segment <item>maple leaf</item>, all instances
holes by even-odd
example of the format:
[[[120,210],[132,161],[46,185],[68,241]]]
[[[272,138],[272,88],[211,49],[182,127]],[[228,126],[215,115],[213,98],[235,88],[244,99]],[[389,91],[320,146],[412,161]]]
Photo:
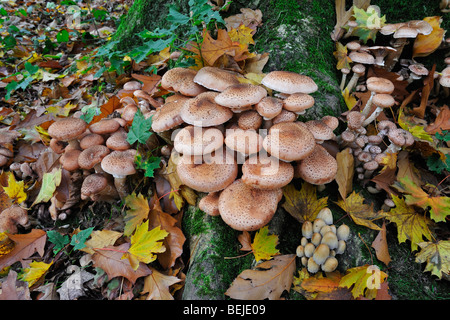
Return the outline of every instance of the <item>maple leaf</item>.
[[[103,248],[109,246],[113,246],[117,239],[118,239],[122,236],[121,232],[110,230],[96,230],[91,233],[90,239],[85,242],[85,247],[79,250],[91,254],[95,253],[95,249]]]
[[[124,231],[124,236],[129,236],[135,231],[136,227],[142,223],[148,216],[150,210],[149,206],[148,201],[142,194],[136,195],[133,191],[133,193],[126,196],[124,200],[126,206],[130,209],[126,210],[124,220],[125,224]]]
[[[15,243],[8,237],[7,233],[3,232],[0,232],[0,257],[5,255],[12,251],[15,245]]]
[[[443,130],[450,130],[450,110],[448,106],[446,105],[442,105],[439,109],[438,113],[434,122],[429,124],[426,128],[425,130],[427,133],[434,134],[438,132],[442,133]]]
[[[41,188],[38,195],[34,201],[32,206],[38,203],[43,202],[48,202],[51,198],[56,190],[57,186],[61,183],[62,175],[62,168],[55,168],[49,173],[47,172],[43,174]]]
[[[29,268],[25,268],[19,278],[19,279],[27,282],[29,287],[30,287],[34,284],[45,275],[53,263],[53,261],[47,264],[47,263],[35,261],[33,261],[29,264]]]
[[[417,244],[421,247],[421,251],[417,253],[415,261],[419,263],[427,263],[424,271],[429,271],[434,275],[441,279],[443,273],[449,275],[450,273],[450,240],[442,240],[435,243],[433,242],[421,242]]]
[[[144,285],[143,289],[141,293],[148,293],[147,300],[175,300],[169,290],[170,286],[183,280],[173,276],[167,275],[160,272],[155,269],[150,267],[152,273],[146,277],[145,277],[144,281]]]
[[[346,68],[350,70],[351,68],[350,63],[353,61],[347,56],[348,52],[347,47],[341,44],[340,42],[336,42],[336,51],[332,52],[337,61],[336,68],[339,70]]]
[[[380,164],[384,166],[383,167],[380,171],[380,173],[381,173],[389,169],[391,170],[395,170],[397,167],[397,153],[386,153],[382,159],[381,158]]]
[[[315,186],[312,185],[304,181],[300,191],[295,188],[293,184],[289,184],[283,188],[283,193],[285,201],[282,205],[282,207],[301,223],[305,221],[313,221],[316,217],[320,210],[327,206],[328,197],[317,199]]]
[[[352,35],[359,37],[365,44],[371,38],[375,43],[377,31],[383,27],[386,21],[386,17],[384,16],[380,17],[377,11],[372,7],[370,7],[366,10],[357,8],[356,6],[353,6],[353,15],[358,26],[353,29]]]
[[[230,38],[233,42],[238,42],[243,46],[250,44],[255,44],[254,40],[253,39],[252,29],[242,24],[237,28],[232,28],[229,32],[228,30],[228,34]],[[248,48],[243,48],[244,50]]]
[[[123,254],[123,258],[127,258],[135,271],[139,266],[139,261],[147,264],[157,259],[156,253],[163,253],[166,249],[161,241],[169,234],[166,230],[161,230],[159,226],[152,229],[153,230],[148,231],[148,227],[149,223],[147,219],[147,221],[143,223],[137,227],[135,233],[131,237],[131,245],[127,253]]]
[[[359,194],[354,191],[345,199],[340,199],[337,203],[341,208],[349,214],[353,221],[357,224],[362,225],[374,230],[380,230],[382,229],[371,221],[380,218],[380,214],[373,212],[373,204],[367,204],[363,203],[365,199]]]
[[[405,130],[410,132],[413,136],[419,140],[426,141],[433,143],[434,143],[432,138],[430,134],[426,132],[424,126],[420,125],[416,125],[412,120],[413,120],[411,116],[408,116],[404,115],[403,108],[399,109],[398,119],[398,123],[401,128]]]
[[[276,300],[280,299],[281,295],[285,290],[289,291],[293,281],[293,276],[296,266],[296,255],[292,254],[275,256],[272,260],[262,262],[256,266],[256,270],[247,269],[242,272],[235,278],[230,286],[224,294],[233,299],[252,300],[264,300],[262,299]]]
[[[442,196],[435,197],[428,194],[419,186],[418,186],[408,177],[406,176],[398,180],[399,184],[397,188],[406,193],[405,197],[405,201],[407,205],[414,205],[420,207],[426,211],[429,206],[430,218],[437,222],[444,222],[446,217],[446,216],[450,215],[450,197]]]
[[[251,245],[252,250],[255,257],[256,262],[263,260],[269,260],[273,258],[273,256],[278,255],[280,251],[276,247],[278,243],[278,235],[268,235],[268,227],[266,226],[258,230]]]
[[[16,181],[13,173],[12,172],[8,172],[8,185],[7,187],[3,187],[3,189],[10,199],[14,202],[18,204],[19,204],[26,200],[27,196],[27,195],[24,190],[24,181]]]
[[[354,298],[364,297],[369,298],[376,298],[376,291],[380,289],[382,283],[384,283],[387,277],[387,274],[380,270],[377,266],[373,265],[366,265],[352,268],[347,270],[347,274],[342,277],[339,283],[339,287],[343,287],[352,288],[351,292]]]
[[[350,290],[346,288],[339,287],[339,283],[342,277],[341,273],[337,271],[326,273],[326,277],[321,273],[317,273],[311,276],[305,267],[298,271],[298,277],[294,277],[293,285],[294,285],[293,289],[303,295],[308,300],[350,300],[352,297]]]
[[[395,204],[395,207],[385,214],[385,218],[392,222],[396,223],[397,227],[398,235],[397,235],[399,243],[405,242],[407,240],[411,240],[411,248],[413,252],[417,249],[418,243],[423,242],[423,238],[430,239],[432,238],[431,232],[429,227],[431,226],[432,222],[429,218],[418,212],[411,206],[407,205],[404,200],[392,194],[392,199]]]

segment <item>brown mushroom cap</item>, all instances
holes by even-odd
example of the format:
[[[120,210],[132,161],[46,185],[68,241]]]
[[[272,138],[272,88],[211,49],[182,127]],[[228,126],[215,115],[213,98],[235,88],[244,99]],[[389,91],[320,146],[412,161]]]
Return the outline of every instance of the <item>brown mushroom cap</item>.
[[[238,124],[239,127],[244,130],[256,130],[260,128],[262,124],[263,120],[263,118],[257,111],[253,110],[247,110],[249,111],[245,111],[239,115]]]
[[[82,149],[86,149],[94,145],[99,145],[104,144],[105,140],[104,140],[103,136],[95,133],[90,133],[83,137],[80,141],[80,148]]]
[[[264,156],[260,154],[249,157],[242,166],[242,176],[241,178],[243,182],[252,187],[258,189],[263,189],[268,190],[281,188],[289,184],[294,177],[294,168],[291,163],[280,161],[277,158],[269,156]]]
[[[119,128],[119,130],[118,130],[111,135],[106,141],[106,145],[109,149],[122,151],[128,149],[132,146],[128,143],[127,138],[127,133],[124,128]]]
[[[331,156],[323,147],[317,144],[314,149],[314,151],[300,162],[296,169],[299,176],[305,181],[312,184],[317,185],[325,184],[330,182],[334,180],[337,172],[337,163],[336,159]]]
[[[212,192],[205,196],[199,201],[198,205],[199,209],[211,216],[216,216],[220,215],[219,209],[218,206],[220,194],[222,192],[218,191],[216,192]]]
[[[71,150],[66,150],[62,155],[59,160],[63,168],[69,171],[73,171],[79,169],[78,158],[81,153],[81,150],[75,149],[69,149]]]
[[[224,222],[234,229],[241,231],[252,231],[257,230],[264,226],[271,220],[277,209],[278,203],[281,199],[283,194],[281,189],[267,190],[255,189],[246,184],[239,178],[222,191],[219,198],[219,209],[220,215]]]
[[[194,82],[194,78],[198,72],[196,70],[178,67],[176,67],[165,72],[161,79],[161,87],[165,89],[170,91],[177,92],[186,96],[195,96],[207,90],[202,86]]]
[[[222,92],[228,87],[232,85],[240,83],[236,75],[228,71],[215,67],[211,67],[207,66],[200,69],[197,73],[193,80],[196,83],[210,90]]]
[[[389,130],[388,135],[389,140],[393,143],[398,146],[409,146],[413,144],[415,140],[413,136],[410,132],[400,128],[397,128],[393,130]]]
[[[103,145],[94,145],[84,150],[79,154],[78,159],[78,164],[80,168],[85,169],[89,169],[87,170],[94,168],[94,166],[100,163],[104,157],[110,153],[110,152],[109,148]]]
[[[339,120],[338,118],[333,116],[328,115],[323,117],[322,118],[321,120],[329,127],[333,130],[335,130],[339,125]]]
[[[227,129],[225,139],[224,141],[227,147],[244,155],[248,155],[252,154],[257,153],[262,149],[263,142],[263,138],[254,130],[245,130],[238,128],[234,129]]]
[[[196,127],[189,125],[180,130],[177,134],[174,139],[174,147],[176,151],[182,154],[187,155],[202,155],[211,153],[223,147],[224,140],[223,133],[219,129],[210,127],[204,128],[200,127]]]
[[[170,100],[170,102],[166,102],[161,108],[157,109],[156,113],[152,116],[152,130],[157,133],[169,130],[180,125],[184,123],[183,119],[181,117],[180,113],[183,108],[185,103],[192,98],[185,97],[180,95],[174,100]]]
[[[265,97],[259,102],[255,105],[255,109],[265,120],[269,120],[272,119],[278,115],[279,115],[282,110],[283,106],[282,100],[274,97],[268,96],[266,97]]]
[[[393,83],[389,80],[384,78],[378,77],[371,77],[367,79],[367,89],[372,92],[388,94],[391,94],[394,90],[395,88]]]
[[[375,63],[375,59],[371,54],[364,52],[352,51],[348,56],[353,62],[363,64],[373,64]]]
[[[360,128],[365,119],[365,116],[359,112],[357,111],[350,111],[347,115],[346,117],[347,121],[347,125],[349,129],[354,130],[356,130]]]
[[[293,72],[287,71],[271,71],[262,79],[261,84],[273,90],[283,93],[291,94],[299,92],[309,94],[314,92],[318,90],[317,84],[313,81],[310,77]]]
[[[136,149],[129,149],[124,151],[113,151],[104,157],[101,162],[101,166],[104,171],[116,177],[123,177],[129,175],[135,174],[136,172],[134,163],[134,159],[136,154]]]
[[[53,137],[50,141],[49,146],[56,154],[61,154],[63,153],[65,148],[67,144],[67,143],[58,140],[54,138]]]
[[[377,106],[381,108],[388,108],[394,105],[395,103],[395,101],[393,97],[389,94],[378,93],[373,96],[372,103]]]
[[[48,129],[48,133],[51,137],[56,139],[60,141],[68,141],[76,138],[80,135],[84,133],[87,127],[87,125],[85,121],[81,119],[77,118],[69,117],[71,118],[65,118],[57,121],[51,124]]]
[[[12,234],[16,234],[18,231],[17,225],[21,225],[25,227],[29,226],[29,222],[27,210],[23,208],[18,205],[12,205],[12,206],[3,210],[0,214],[0,233],[5,232]]]
[[[241,83],[230,86],[216,96],[214,100],[218,104],[227,107],[235,109],[244,109],[249,106],[254,105],[261,101],[265,97],[267,96],[267,91],[261,86],[245,83]]]
[[[123,89],[126,90],[138,90],[142,89],[142,85],[139,81],[133,80],[127,82],[123,85]]]
[[[177,165],[177,173],[182,183],[191,188],[197,191],[204,192],[212,192],[219,191],[225,188],[236,179],[238,172],[238,167],[234,157],[223,149],[219,149],[213,156],[213,161],[204,161],[199,165],[194,157],[183,155],[180,159]]]
[[[272,123],[273,125],[278,123],[287,122],[295,122],[297,119],[298,115],[293,112],[283,109],[282,109],[280,113],[272,119]]]
[[[116,191],[112,181],[104,174],[100,173],[94,173],[87,176],[83,181],[81,188],[81,199],[85,200],[90,198],[93,201],[99,201],[105,199],[114,199],[119,197]]]
[[[269,130],[269,134],[264,138],[263,145],[264,149],[273,156],[285,161],[291,161],[300,160],[308,156],[313,151],[316,144],[313,134],[303,125],[300,125],[296,122],[283,122],[273,125]]]
[[[108,134],[116,131],[119,129],[120,125],[118,122],[112,119],[103,119],[95,123],[91,124],[89,128],[92,133],[100,134],[100,135],[104,134]]]
[[[305,111],[313,106],[315,101],[313,97],[311,95],[302,93],[295,93],[290,95],[290,96],[283,100],[283,107],[287,110],[293,112],[297,114],[303,114]]]
[[[219,125],[227,121],[232,118],[233,112],[228,108],[218,104],[214,100],[219,93],[215,92],[204,92],[186,102],[180,112],[181,119],[185,122],[192,125],[206,127]]]
[[[308,129],[311,132],[318,143],[335,138],[335,134],[334,134],[332,129],[328,126],[321,120],[312,120],[305,122],[305,124]]]

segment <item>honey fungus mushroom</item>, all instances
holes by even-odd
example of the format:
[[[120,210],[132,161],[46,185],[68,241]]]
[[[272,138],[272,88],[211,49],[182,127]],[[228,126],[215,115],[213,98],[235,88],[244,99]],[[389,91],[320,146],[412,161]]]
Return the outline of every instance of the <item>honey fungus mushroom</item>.
[[[136,173],[135,165],[134,164],[134,160],[136,153],[136,149],[129,149],[124,151],[114,151],[110,153],[103,158],[101,162],[101,167],[104,172],[111,174],[114,178],[114,184],[119,195],[122,200],[128,195],[128,191],[126,185],[126,179],[128,175],[132,175]]]
[[[197,75],[197,71],[191,69],[176,67],[165,72],[161,79],[161,87],[169,91],[176,92],[186,96],[196,96],[201,93],[206,91],[205,87],[200,85],[194,81],[195,76]]]
[[[254,85],[245,83],[240,83],[228,87],[222,92],[217,95],[214,99],[215,102],[220,105],[231,108],[235,112],[239,112],[250,109],[252,105],[259,103],[263,98],[267,96],[267,91],[261,86]]]
[[[77,139],[80,135],[84,133],[87,127],[86,121],[78,118],[70,117],[56,121],[49,126],[48,130],[48,134],[53,138],[59,141],[67,142],[75,148],[77,149],[79,146]]]
[[[30,224],[28,216],[27,210],[18,205],[12,205],[11,207],[7,208],[0,213],[0,232],[6,232],[12,234],[16,234],[18,231],[18,225],[27,228]]]
[[[299,176],[305,181],[312,184],[316,185],[320,185],[329,183],[335,179],[337,172],[338,167],[336,159],[331,156],[321,145],[317,144],[316,145],[312,153],[307,156],[306,158],[302,159],[296,169]]]
[[[252,231],[257,230],[266,225],[272,218],[276,211],[278,204],[282,197],[282,189],[267,190],[255,189],[244,183],[241,179],[237,179],[230,185],[221,192],[219,199],[219,209],[220,215],[224,222],[234,229],[241,231]]]
[[[240,83],[236,75],[231,72],[215,67],[206,66],[200,69],[195,76],[193,80],[196,83],[210,90],[221,92],[227,88],[232,85],[238,84]]]
[[[297,92],[308,94],[312,93],[318,90],[318,86],[310,77],[293,72],[287,71],[271,71],[262,79],[261,84],[271,89],[283,93],[290,94],[299,93]]]
[[[219,129],[212,127],[197,127],[189,125],[178,131],[174,139],[174,149],[178,152],[185,155],[200,155],[209,154],[223,147],[224,141],[223,133]]]
[[[100,173],[93,173],[86,177],[83,181],[80,192],[81,192],[81,198],[82,200],[103,201],[113,201],[119,197],[113,181],[107,175]]]

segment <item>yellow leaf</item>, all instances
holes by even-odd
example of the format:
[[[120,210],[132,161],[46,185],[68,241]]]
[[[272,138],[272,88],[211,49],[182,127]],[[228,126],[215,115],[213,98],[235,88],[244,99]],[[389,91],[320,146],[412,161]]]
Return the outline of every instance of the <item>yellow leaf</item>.
[[[125,224],[124,231],[124,236],[129,236],[133,233],[137,226],[141,224],[148,216],[150,210],[148,200],[143,197],[142,193],[137,196],[133,191],[133,193],[125,197],[125,205],[129,208],[126,212],[124,219]]]
[[[438,16],[431,17],[427,17],[422,19],[427,22],[432,26],[433,30],[430,34],[427,35],[419,34],[414,41],[412,58],[423,57],[427,56],[435,51],[441,44],[445,33],[444,29],[440,27],[440,23],[442,22],[442,18]]]
[[[383,167],[380,171],[380,173],[386,170],[387,169],[392,169],[390,170],[396,169],[397,165],[397,153],[386,153],[384,157],[381,159],[380,164],[384,165],[383,166]]]
[[[328,197],[317,199],[316,192],[316,187],[306,182],[304,182],[300,191],[295,188],[293,184],[290,184],[283,188],[283,193],[285,200],[282,206],[285,210],[289,212],[295,219],[302,223],[305,221],[313,221],[316,217],[320,210],[327,206]]]
[[[28,286],[30,287],[38,281],[41,277],[45,275],[45,274],[53,263],[53,261],[49,264],[42,262],[40,262],[34,261],[29,264],[30,268],[26,268],[25,267],[24,272],[20,278],[24,281],[28,282]]]
[[[253,242],[251,245],[253,253],[255,257],[256,262],[263,260],[268,260],[272,259],[274,255],[279,255],[279,250],[275,248],[278,243],[278,235],[268,235],[268,227],[266,226],[259,230],[255,235]]]
[[[343,210],[347,212],[356,224],[362,225],[374,230],[382,230],[379,226],[373,223],[372,221],[381,217],[373,211],[373,204],[369,205],[364,203],[364,198],[360,194],[353,191],[351,195],[344,200],[339,200],[337,203]]]
[[[46,107],[47,113],[55,115],[55,116],[68,117],[69,114],[71,110],[77,108],[77,105],[70,102],[68,102],[64,107],[56,106],[58,105]]]
[[[346,89],[343,91],[342,90],[342,95],[347,106],[350,111],[356,104],[358,102],[356,98],[349,92],[348,88],[344,88]]]
[[[9,238],[7,234],[5,232],[1,232],[0,235],[0,257],[5,255],[12,251],[13,250],[15,246],[15,242]]]
[[[113,246],[117,239],[121,237],[122,233],[116,231],[110,230],[97,230],[92,232],[89,240],[85,242],[86,247],[82,248],[80,250],[90,254],[95,254],[95,249],[102,248],[109,246]]]
[[[156,253],[163,253],[166,249],[161,241],[169,234],[167,231],[160,229],[160,226],[156,227],[149,231],[148,232],[148,227],[149,223],[147,219],[147,221],[143,223],[137,227],[135,233],[131,237],[131,245],[127,253],[121,258],[128,258],[135,271],[138,268],[139,264],[137,261],[147,264],[157,259]]]
[[[228,33],[228,34],[230,38],[233,42],[238,42],[241,44],[246,45],[251,44],[255,44],[252,33],[254,30],[242,24],[237,28],[232,28]]]
[[[153,272],[145,278],[143,290],[141,293],[148,293],[147,300],[175,300],[169,290],[170,286],[181,281],[182,280],[174,276],[167,275],[160,272],[153,268],[149,269]]]
[[[425,127],[420,125],[416,125],[413,121],[410,120],[411,116],[406,116],[403,112],[403,108],[399,109],[398,119],[398,123],[401,128],[405,130],[410,132],[413,136],[419,140],[426,141],[433,143],[434,143],[432,138],[430,134],[425,131]]]
[[[380,289],[380,285],[386,280],[387,274],[381,271],[377,266],[373,265],[366,265],[362,266],[353,268],[347,270],[347,274],[341,278],[339,283],[339,287],[343,287],[352,288],[351,292],[354,298],[363,297],[363,296],[367,298],[374,296],[372,291]]]
[[[47,202],[50,200],[54,193],[57,187],[61,183],[62,175],[62,169],[60,168],[55,168],[49,173],[44,173],[42,180],[41,188],[38,195],[32,205],[34,205],[41,202]]]
[[[427,262],[427,264],[424,271],[430,271],[434,275],[441,279],[443,273],[449,275],[450,273],[450,240],[441,240],[436,243],[430,242],[422,242],[417,244],[421,247],[421,251],[416,255],[416,262],[421,263]]]
[[[343,45],[339,42],[336,42],[336,51],[332,53],[335,57],[337,61],[336,68],[339,70],[345,68],[350,70],[351,68],[350,63],[353,61],[348,57],[347,52],[348,52],[347,47]]]
[[[20,181],[18,182],[16,181],[13,173],[12,172],[8,172],[8,186],[3,188],[5,192],[12,201],[18,204],[19,204],[26,200],[27,196],[24,190],[24,181]]]

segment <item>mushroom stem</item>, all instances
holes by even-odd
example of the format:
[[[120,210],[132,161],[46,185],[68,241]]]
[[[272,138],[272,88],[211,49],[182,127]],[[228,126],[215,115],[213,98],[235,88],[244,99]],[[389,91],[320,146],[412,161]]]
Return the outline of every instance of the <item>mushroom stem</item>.
[[[370,96],[366,104],[361,112],[366,118],[369,114],[371,109],[373,97],[375,96],[376,92],[372,91]]]
[[[361,75],[357,73],[353,73],[353,74],[345,89],[348,89],[348,92],[352,92],[350,91],[355,87],[358,80],[360,76]]]
[[[342,73],[342,76],[340,86],[340,90],[343,91],[345,86],[347,75],[346,73]]]
[[[392,153],[396,153],[402,149],[402,147],[398,145],[394,144],[396,143],[391,142],[391,143],[384,152],[385,154]]]
[[[123,200],[128,194],[128,189],[126,185],[126,176],[113,175],[114,179],[114,184],[118,194],[119,194],[120,199]]]
[[[383,109],[377,106],[374,112],[367,118],[364,121],[362,125],[364,127],[366,126],[375,120],[379,115]]]

